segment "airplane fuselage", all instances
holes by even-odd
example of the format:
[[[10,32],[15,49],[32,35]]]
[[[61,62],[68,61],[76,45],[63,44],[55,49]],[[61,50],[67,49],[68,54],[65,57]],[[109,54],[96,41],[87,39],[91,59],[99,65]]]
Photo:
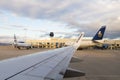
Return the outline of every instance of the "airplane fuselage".
[[[99,43],[103,43],[103,40],[98,40],[94,41],[91,39],[83,39],[81,42],[81,44],[79,48],[85,48],[95,46],[99,44]]]
[[[23,43],[18,43],[20,42],[14,44],[16,48],[20,49],[25,48],[26,49],[30,49],[31,48],[31,44]]]

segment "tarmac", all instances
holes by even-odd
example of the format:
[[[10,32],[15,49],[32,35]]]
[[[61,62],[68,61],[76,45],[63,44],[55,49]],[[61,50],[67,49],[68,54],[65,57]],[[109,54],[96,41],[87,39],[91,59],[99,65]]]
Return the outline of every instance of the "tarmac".
[[[66,78],[62,80],[120,80],[120,50],[80,50],[75,52],[74,56],[80,59],[80,61],[78,62],[70,63],[69,67],[72,68],[85,72],[85,76],[78,77],[72,78]],[[36,52],[39,52],[49,50],[49,49],[36,48],[28,50],[22,49],[24,50],[19,50],[14,48],[11,46],[0,46],[0,60],[8,59],[9,58],[16,57],[24,55],[32,54]]]

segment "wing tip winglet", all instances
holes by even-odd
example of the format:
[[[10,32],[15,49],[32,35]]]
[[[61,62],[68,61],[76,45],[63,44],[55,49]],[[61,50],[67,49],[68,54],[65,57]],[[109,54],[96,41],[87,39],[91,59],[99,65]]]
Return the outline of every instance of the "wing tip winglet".
[[[81,40],[84,35],[84,32],[81,32],[80,35],[76,41],[74,45],[74,46],[76,49],[80,46]]]

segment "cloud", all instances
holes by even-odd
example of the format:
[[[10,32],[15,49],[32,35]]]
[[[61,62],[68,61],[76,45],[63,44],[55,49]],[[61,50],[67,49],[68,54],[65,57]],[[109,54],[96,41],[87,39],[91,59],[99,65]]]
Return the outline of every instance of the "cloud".
[[[15,25],[9,25],[12,27],[19,28],[23,28],[23,29],[27,27],[25,26],[19,25],[13,24]]]
[[[6,36],[0,36],[0,39],[7,39],[5,38],[10,39],[14,37]]]
[[[57,20],[61,20],[63,21],[68,19],[77,20],[87,20],[92,19],[96,20],[93,18],[98,17],[99,19],[98,15],[100,16],[104,15],[104,13],[110,14],[111,11],[116,11],[117,8],[117,12],[120,12],[118,9],[120,6],[118,1],[117,3],[117,0],[112,1],[106,0],[107,1],[100,0],[94,1],[96,0],[89,1],[83,0],[85,1],[74,0],[68,1],[70,0],[59,1],[61,0],[29,0],[31,1],[27,0],[0,0],[0,8],[3,9],[7,10],[21,16],[24,16],[34,18],[41,18],[41,19],[43,18]],[[9,3],[14,3],[12,4]],[[88,6],[85,6],[86,5]]]
[[[0,44],[1,42],[8,43],[13,42],[13,37],[9,36],[7,36],[3,35],[5,36],[0,36]]]
[[[87,35],[88,36],[93,35],[96,30],[101,26],[103,25],[107,25],[107,32],[110,33],[109,31],[112,31],[117,33],[113,33],[113,38],[115,34],[116,35],[119,36],[120,29],[119,24],[120,26],[120,4],[120,0],[89,0],[91,1],[85,0],[49,0],[0,0],[0,9],[8,11],[15,15],[20,16],[22,16],[37,19],[45,19],[61,21],[66,23],[70,26],[66,26],[69,28],[77,29],[77,31],[84,31]],[[112,37],[112,34],[111,35]]]
[[[3,13],[2,10],[1,12],[0,10],[0,17]]]

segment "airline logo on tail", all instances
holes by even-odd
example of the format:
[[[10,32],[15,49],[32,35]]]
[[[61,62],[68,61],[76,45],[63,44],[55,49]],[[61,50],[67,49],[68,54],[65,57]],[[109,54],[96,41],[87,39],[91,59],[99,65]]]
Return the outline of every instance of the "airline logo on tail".
[[[102,26],[95,35],[92,40],[101,40],[103,38],[105,30],[106,30],[106,26]]]
[[[98,33],[98,37],[101,38],[102,36],[102,34],[100,30]]]

